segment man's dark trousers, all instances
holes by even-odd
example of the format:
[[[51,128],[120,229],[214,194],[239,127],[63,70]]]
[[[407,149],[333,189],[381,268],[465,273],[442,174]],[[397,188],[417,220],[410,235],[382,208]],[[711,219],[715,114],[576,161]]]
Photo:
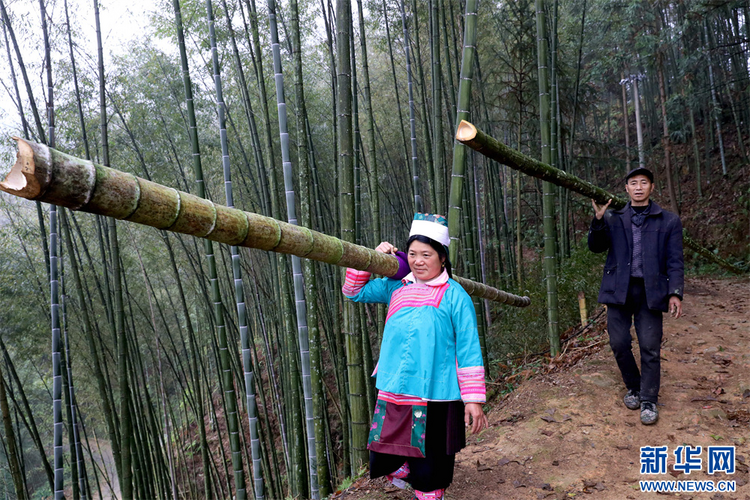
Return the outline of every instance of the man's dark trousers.
[[[626,303],[622,305],[608,305],[608,330],[612,349],[627,389],[639,391],[641,400],[657,403],[660,384],[660,346],[662,338],[662,311],[648,309],[643,278],[630,277]],[[640,373],[632,351],[632,340],[630,330],[634,321],[641,354],[641,371]]]

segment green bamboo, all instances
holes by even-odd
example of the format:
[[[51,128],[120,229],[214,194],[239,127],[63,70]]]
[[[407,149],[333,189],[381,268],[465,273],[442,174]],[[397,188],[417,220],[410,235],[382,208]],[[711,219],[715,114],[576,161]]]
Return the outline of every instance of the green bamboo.
[[[403,114],[400,95],[396,73],[390,29],[386,0],[382,0],[382,5],[388,50],[390,61],[390,67],[392,76],[398,116],[397,126],[400,132],[403,144],[404,157],[408,162],[409,152],[406,136],[403,126]],[[413,189],[414,211],[421,211],[422,201],[417,185],[413,180],[412,185]],[[338,20],[339,10],[339,4],[344,0],[337,0],[336,5],[336,14],[337,36],[339,29],[340,21]],[[337,40],[337,51],[340,47],[341,41]],[[349,56],[347,51],[347,65],[349,65]],[[341,64],[341,57],[340,53],[338,64]],[[338,110],[339,117],[342,115],[342,111]],[[342,69],[338,68],[339,76]],[[345,153],[341,152],[342,158]],[[348,5],[350,1],[344,2]]]
[[[421,90],[420,109],[421,107],[422,124],[421,128],[422,132],[423,149],[425,168],[426,172],[434,172],[432,152],[432,142],[429,124],[429,117],[427,109],[427,95],[426,91],[427,87],[425,81],[423,60],[422,62],[419,26],[419,17],[418,13],[417,0],[411,0],[411,6],[414,36],[415,60],[419,82],[418,86]],[[429,189],[434,193],[434,185]]]
[[[36,126],[37,133],[41,142],[46,143],[47,139],[38,111],[32,91],[31,83],[30,83],[19,45],[16,38],[15,33],[10,22],[10,18],[5,5],[4,0],[0,0],[0,11],[2,15],[2,19],[10,34],[11,40],[13,44],[28,96],[30,105]]]
[[[247,496],[239,433],[241,429],[239,422],[234,383],[229,370],[228,347],[226,336],[226,329],[220,329],[220,346],[223,377],[223,386],[226,396],[227,414],[236,496],[237,500],[244,500]],[[227,206],[233,209],[234,205],[229,153],[226,129],[226,111],[223,94],[212,4],[211,0],[206,0],[206,7],[212,56],[212,65],[218,115],[225,195]],[[242,348],[242,361],[249,418],[255,417],[255,396],[253,388],[253,379],[254,375],[250,355],[250,346],[239,251],[236,245],[231,245],[230,249],[231,255],[233,279]],[[259,445],[257,433],[257,419],[250,421],[251,430],[256,432],[251,436],[252,445],[253,471],[256,497],[264,498],[260,468]],[[222,3],[226,11],[226,1]]]
[[[557,269],[557,249],[555,215],[555,188],[552,183],[543,182],[543,218],[544,240],[544,265],[547,295],[548,331],[550,346],[550,353],[552,357],[558,356],[560,349],[558,318]],[[549,77],[547,69],[548,59],[548,49],[545,0],[536,0],[537,47],[538,63],[539,109],[540,114],[541,152],[542,162],[548,165],[552,164],[551,138]]]
[[[4,27],[4,32],[9,32],[11,37],[19,65],[26,89],[31,109],[36,125],[37,133],[42,143],[46,142],[45,133],[39,115],[26,69],[23,60],[22,55],[3,0],[0,0],[0,11],[2,15]],[[50,268],[50,261],[47,237],[41,204],[37,203],[36,208],[37,217],[40,229],[42,246],[44,255],[46,272],[49,278]],[[10,66],[17,97],[17,103],[20,116],[24,125],[24,137],[28,139],[28,130],[20,96],[16,83],[15,74],[13,70],[13,63],[11,59],[9,45],[8,48],[8,62]]]
[[[525,155],[505,145],[478,129],[471,123],[464,121],[460,125],[455,137],[461,142],[480,153],[498,162],[521,172],[576,192],[601,204],[611,200],[611,208],[618,209],[623,207],[627,204],[627,199],[613,194],[593,184],[567,172],[557,169]],[[694,241],[685,233],[683,239],[684,246],[689,248],[709,260],[724,268],[739,274],[748,272],[745,267],[732,264]]]
[[[227,7],[226,1],[222,0],[222,4],[232,47],[232,51],[235,59],[235,67],[242,98],[243,107],[250,132],[252,145],[255,155],[256,170],[259,182],[253,183],[256,191],[257,197],[264,211],[270,210],[270,204],[266,174],[262,151],[262,147],[259,136],[254,112],[251,101],[243,67],[231,20],[231,13]],[[240,136],[235,130],[235,136],[244,154],[244,149],[240,140]],[[245,21],[244,10],[241,3],[239,5],[243,20]],[[226,113],[231,123],[231,117],[227,108]],[[246,157],[245,162],[248,166],[249,171],[249,163]],[[245,29],[247,34],[247,23],[245,22]],[[261,184],[259,191],[257,184]],[[250,45],[249,40],[248,36],[248,45]]]
[[[72,469],[73,473],[78,476],[78,485],[74,484],[73,496],[78,499],[78,493],[83,500],[88,498],[85,463],[79,435],[78,413],[74,391],[74,386],[72,376],[72,365],[70,358],[69,342],[66,327],[65,334],[66,357],[68,370],[69,390],[69,400],[71,424],[74,443],[75,454],[77,462]],[[75,61],[67,0],[65,0],[64,5],[66,28],[77,107],[85,150],[87,159],[90,157],[88,138],[82,108]],[[61,212],[60,222],[64,232],[72,267],[76,266],[75,255],[71,250],[73,245],[67,245],[70,234],[65,217],[64,208]],[[80,306],[85,308],[85,303],[81,300]]]
[[[443,42],[444,56],[447,68],[445,72],[445,75],[447,79],[449,92],[447,92],[450,99],[450,108],[448,111],[448,116],[450,117],[452,113],[456,113],[457,99],[457,89],[454,81],[455,75],[452,67],[450,50],[448,38],[447,17],[448,17],[446,4],[450,0],[439,0],[440,20]],[[458,66],[458,62],[456,59],[456,63]],[[453,24],[452,19],[450,24]]]
[[[126,363],[127,355],[127,344],[124,340],[124,323],[122,299],[119,250],[115,220],[110,218],[108,222],[109,242],[111,252],[112,274],[114,281],[114,302],[110,305],[113,331],[118,351],[118,375],[120,387],[120,424],[119,441],[116,449],[113,442],[113,455],[116,450],[115,457],[123,500],[129,500],[133,498],[132,485],[131,452],[132,426],[129,410],[130,389],[128,384]],[[102,149],[102,161],[105,166],[109,166],[109,151],[104,70],[102,42],[98,0],[94,0],[94,8],[97,40],[100,111],[100,121]],[[105,275],[109,274],[105,268]]]
[[[475,54],[476,34],[477,0],[466,0],[464,37],[457,106],[457,115],[455,124],[456,130],[462,121],[469,118],[470,101]],[[449,233],[451,237],[450,248],[450,262],[457,262],[459,246],[458,238],[460,233],[461,204],[463,196],[463,186],[466,164],[466,147],[458,141],[454,141],[453,158],[448,215]]]
[[[62,404],[63,363],[60,315],[61,311],[60,294],[60,269],[58,220],[57,207],[51,204],[50,209],[49,257],[50,303],[52,347],[52,368],[53,386],[52,390],[53,410],[53,450],[54,488],[53,492],[55,500],[60,500],[64,499],[63,438],[63,429]],[[50,147],[55,147],[55,137],[54,88],[52,79],[50,42],[47,26],[47,18],[44,0],[40,0],[40,6],[45,56],[45,67],[47,79],[47,121],[48,143]]]
[[[366,145],[369,162],[369,171],[368,182],[370,198],[372,233],[372,240],[373,244],[381,243],[380,192],[380,185],[378,165],[378,160],[375,147],[375,132],[374,117],[372,104],[367,47],[363,5],[362,0],[357,0],[361,51],[360,59],[362,67],[363,81],[362,85],[366,116]],[[377,330],[380,335],[383,331],[385,319],[385,308],[380,304],[377,308]],[[323,478],[321,478],[321,484],[323,484]],[[303,221],[303,225],[308,225]]]
[[[184,37],[181,9],[179,0],[173,0],[173,8],[175,12],[175,26],[180,54],[181,67],[188,119],[188,131],[191,144],[192,162],[194,177],[199,197],[205,198],[205,184],[203,179],[200,148],[197,132],[197,126],[192,89]],[[194,335],[190,335],[194,377],[194,384],[197,397],[196,419],[199,432],[202,463],[204,474],[204,493],[206,500],[211,499],[211,480],[207,438],[203,414],[203,405],[201,383],[201,379],[197,364],[198,353]],[[204,240],[204,252],[209,262],[214,258],[212,241]]]
[[[72,272],[78,293],[78,298],[80,306],[84,319],[84,329],[89,337],[91,328],[90,319],[88,313],[88,309],[84,300],[80,277],[75,258],[73,244],[67,221],[65,210],[60,211],[60,220],[67,251],[70,259]],[[87,498],[87,489],[85,481],[86,476],[80,440],[76,437],[76,452],[79,462],[78,468],[79,472],[79,489],[84,500]],[[73,407],[72,411],[73,415],[73,428],[74,436],[77,436],[79,431],[77,420],[77,406],[76,406],[71,374],[69,374],[70,386],[70,394],[69,392],[70,403]],[[92,361],[96,364],[95,373],[98,376],[102,376],[98,356]],[[66,351],[69,351],[68,340],[66,331],[65,339]],[[71,370],[70,358],[69,354],[65,357],[68,361],[68,370]],[[102,402],[106,405],[106,399]]]
[[[357,0],[358,6],[359,35],[361,48],[360,60],[362,68],[363,82],[362,86],[366,117],[366,145],[369,171],[370,199],[373,239],[377,245],[381,240],[379,176],[378,162],[375,145],[375,136],[374,117],[372,105],[368,58],[363,6],[361,0]]]
[[[25,425],[40,454],[40,458],[46,473],[51,492],[54,485],[54,475],[43,445],[36,422],[34,418],[30,403],[24,390],[20,391],[20,399],[26,414],[28,415],[28,419],[23,418],[23,413],[21,413]],[[0,340],[0,350],[3,354],[10,378],[16,381],[17,385],[22,389],[21,381],[10,356],[6,346],[1,337]],[[20,405],[16,404],[17,408]]]
[[[360,152],[361,138],[359,124],[359,105],[357,75],[356,64],[355,35],[353,15],[350,14],[350,52],[352,96],[352,114],[354,145],[353,167],[354,183],[355,239],[355,243],[363,244],[362,229],[361,171],[361,156]],[[366,325],[364,304],[357,304],[354,309],[355,313],[354,326],[360,332],[359,336],[362,343],[363,360],[361,368],[365,389],[365,402],[367,406],[366,411],[367,415],[372,415],[374,410],[373,404],[375,400],[373,379],[369,376],[374,369],[369,335]]]
[[[315,436],[312,394],[311,367],[309,334],[307,320],[307,306],[300,258],[292,255],[292,264],[296,318],[297,322],[299,350],[301,366],[307,441],[310,498],[319,499],[317,453]],[[295,192],[292,180],[293,176],[289,145],[289,138],[283,76],[276,20],[276,5],[274,0],[268,0],[274,74],[275,74],[280,138],[286,197],[287,219],[290,224],[297,225]],[[292,32],[295,61],[297,100],[298,112],[304,112],[304,88],[302,84],[301,50],[298,9],[296,0],[291,1],[292,16]],[[301,116],[297,121],[300,135],[304,133],[304,121]],[[299,491],[305,496],[307,491],[305,485],[298,484]],[[301,454],[305,444],[298,444]],[[298,144],[304,144],[305,140],[299,140]],[[292,354],[296,362],[296,352]],[[300,477],[304,477],[304,473],[300,472]],[[304,150],[302,156],[306,157]]]
[[[338,141],[340,158],[338,168],[338,188],[340,200],[342,244],[354,245],[355,237],[354,185],[353,172],[353,141],[350,36],[351,15],[350,0],[336,0],[337,62],[337,97],[339,121],[339,134]],[[367,429],[369,420],[365,398],[365,384],[362,369],[363,356],[360,330],[355,321],[356,315],[354,302],[344,301],[342,330],[345,335],[345,342],[351,415],[352,474],[367,462]]]
[[[432,137],[433,153],[433,173],[436,204],[431,210],[435,213],[444,214],[446,205],[445,166],[445,159],[443,131],[442,75],[440,51],[440,29],[438,0],[429,0],[430,7],[431,37],[430,42],[432,61],[431,81],[432,85],[432,95],[433,133]],[[473,57],[469,64],[473,66]],[[418,206],[416,211],[421,212]]]
[[[9,466],[10,472],[17,498],[23,500],[27,498],[23,478],[15,434],[12,422],[7,396],[5,389],[5,381],[3,375],[2,368],[0,362],[0,417],[2,418],[4,431],[4,440],[7,444],[6,458]]]
[[[721,114],[721,109],[719,101],[717,99],[717,95],[711,55],[711,40],[708,28],[708,22],[705,18],[703,22],[706,44],[706,48],[705,53],[707,58],[709,78],[712,102],[711,114],[715,121],[717,133],[717,138],[720,149],[720,156],[722,167],[722,175],[727,176],[727,168],[722,133],[720,116]]]
[[[404,0],[399,0],[403,31],[404,42],[404,48],[406,64],[409,105],[410,138],[411,154],[411,165],[412,183],[415,199],[415,211],[419,212],[423,211],[423,204],[420,193],[419,180],[419,170],[416,135],[416,129],[415,106],[413,92],[413,80],[410,50],[410,40],[406,22],[406,17],[404,5]],[[431,206],[436,207],[434,189],[430,189]]]
[[[465,251],[463,256],[465,260],[465,267],[470,279],[476,279],[477,275],[476,263],[477,259],[477,250],[476,239],[477,231],[475,225],[476,218],[473,215],[473,210],[479,207],[471,203],[472,180],[471,171],[469,171],[469,177],[467,187],[463,192],[463,230],[465,245]],[[489,357],[486,339],[486,327],[482,311],[482,305],[478,299],[474,296],[473,300],[474,310],[476,318],[481,351],[486,374],[489,375]]]
[[[8,36],[8,26],[3,18],[3,31],[8,63],[15,96],[15,99],[21,120],[22,128],[24,137],[29,138],[29,125],[26,119],[17,79],[15,71],[15,65],[13,64]]]
[[[81,445],[79,440],[78,415],[72,371],[72,364],[68,328],[65,283],[64,261],[62,247],[60,247],[60,277],[62,298],[61,307],[64,356],[62,356],[63,366],[62,374],[63,392],[67,398],[66,411],[66,417],[68,421],[68,432],[72,486],[73,500],[81,499],[86,500],[87,496],[84,479],[85,471]],[[65,223],[60,216],[60,226]],[[64,214],[64,209],[60,209],[60,215]]]

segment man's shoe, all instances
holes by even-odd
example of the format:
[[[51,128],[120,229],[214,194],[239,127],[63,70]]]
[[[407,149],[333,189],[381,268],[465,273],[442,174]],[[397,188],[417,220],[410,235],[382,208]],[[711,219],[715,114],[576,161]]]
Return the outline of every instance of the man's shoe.
[[[651,425],[657,422],[658,418],[658,411],[655,403],[648,401],[643,401],[641,404],[641,412],[640,417],[642,424],[647,425]]]
[[[629,390],[623,399],[625,406],[629,409],[633,410],[637,410],[641,407],[641,403],[639,391],[633,390]]]

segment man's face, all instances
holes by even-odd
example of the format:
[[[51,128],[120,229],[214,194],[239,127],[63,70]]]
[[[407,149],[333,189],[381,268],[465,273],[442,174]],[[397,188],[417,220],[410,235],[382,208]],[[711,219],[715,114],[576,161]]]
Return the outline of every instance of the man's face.
[[[640,205],[646,205],[654,188],[654,184],[644,175],[635,175],[627,180],[626,185],[626,189],[631,201],[631,205],[639,206]]]

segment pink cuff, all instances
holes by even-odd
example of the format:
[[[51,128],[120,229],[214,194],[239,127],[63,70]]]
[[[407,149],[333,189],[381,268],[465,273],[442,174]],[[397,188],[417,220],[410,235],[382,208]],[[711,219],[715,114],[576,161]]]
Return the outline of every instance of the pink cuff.
[[[484,369],[481,365],[477,367],[457,368],[459,386],[462,400],[466,403],[486,403],[486,390],[484,376]]]
[[[367,283],[370,279],[371,273],[366,271],[361,271],[350,268],[347,268],[345,280],[344,284],[342,288],[342,292],[345,296],[350,298],[356,296]]]

